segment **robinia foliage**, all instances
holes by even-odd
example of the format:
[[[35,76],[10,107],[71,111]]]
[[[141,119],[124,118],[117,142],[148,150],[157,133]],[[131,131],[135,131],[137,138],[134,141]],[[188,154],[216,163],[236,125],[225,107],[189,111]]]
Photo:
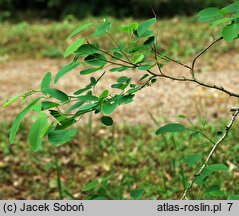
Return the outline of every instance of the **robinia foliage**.
[[[111,33],[112,23],[107,19],[103,19],[96,27],[91,23],[87,23],[79,27],[68,36],[66,40],[74,40],[64,53],[64,57],[72,56],[72,61],[59,70],[54,78],[51,72],[47,72],[43,78],[39,90],[31,90],[10,99],[2,106],[6,107],[20,98],[25,103],[26,99],[34,95],[34,99],[20,112],[12,124],[10,132],[10,142],[12,145],[22,120],[27,114],[34,115],[35,120],[30,129],[28,137],[32,150],[37,151],[41,149],[43,140],[47,137],[48,141],[55,146],[63,144],[70,141],[75,135],[78,129],[72,128],[83,116],[90,112],[100,116],[101,122],[107,126],[111,126],[114,122],[110,115],[117,110],[118,107],[132,102],[139,91],[146,87],[151,86],[159,79],[162,78],[179,81],[190,82],[209,88],[213,88],[234,97],[239,97],[239,94],[229,91],[223,87],[201,81],[197,79],[195,67],[197,60],[215,44],[223,40],[231,42],[238,38],[239,30],[239,2],[236,2],[221,9],[212,7],[204,9],[197,14],[200,22],[209,22],[211,27],[218,25],[221,27],[221,32],[217,39],[213,41],[210,45],[204,48],[193,60],[190,66],[170,57],[166,51],[162,52],[160,46],[157,42],[156,33],[152,30],[152,26],[157,22],[156,17],[147,20],[139,24],[135,22],[129,24],[120,29],[131,39],[125,43],[115,40]],[[62,79],[75,68],[80,68],[79,76],[91,75],[89,81],[83,88],[77,89],[72,93],[65,92],[51,85],[57,86],[59,80]],[[208,173],[218,170],[227,169],[222,165],[212,165],[208,166],[208,162],[216,148],[224,139],[238,114],[238,108],[232,108],[233,117],[220,140],[213,142],[214,146],[207,159],[202,165],[196,176],[200,176],[204,172],[203,178],[207,176],[205,169]],[[189,70],[188,77],[175,77],[164,73],[164,65],[171,62],[178,64]],[[117,73],[119,76],[115,83],[111,83],[111,88],[105,89],[98,95],[93,93],[98,83],[101,82],[106,73]],[[160,127],[156,132],[156,136],[164,133],[179,132],[191,129],[181,124],[176,123],[172,123]],[[112,41],[113,46],[105,51],[101,46],[95,42],[95,38],[103,38]],[[79,38],[79,33],[89,28],[94,29],[94,32],[86,38]],[[187,198],[187,193],[191,191],[192,186],[195,181],[198,182],[202,179],[194,177],[189,185],[185,189],[185,193],[183,198]],[[138,70],[145,73],[137,79],[139,84],[134,83],[131,76],[133,69],[136,74]],[[194,157],[190,159],[194,164],[199,162],[202,158]],[[127,77],[119,74],[124,71],[129,71]]]

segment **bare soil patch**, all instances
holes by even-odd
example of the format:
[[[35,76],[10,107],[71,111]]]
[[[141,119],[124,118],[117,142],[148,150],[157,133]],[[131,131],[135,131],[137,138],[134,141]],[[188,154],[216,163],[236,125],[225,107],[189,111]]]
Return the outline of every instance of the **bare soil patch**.
[[[191,118],[201,117],[205,116],[209,119],[221,118],[230,115],[228,111],[231,107],[237,104],[236,100],[223,93],[210,89],[206,89],[191,83],[179,83],[175,81],[160,79],[154,86],[145,88],[137,94],[133,103],[119,107],[113,116],[118,123],[148,123],[152,122],[149,113],[151,113],[157,118],[161,116],[166,120],[173,120],[177,114],[181,114],[186,115]],[[1,104],[8,98],[23,92],[27,89],[39,89],[42,76],[48,71],[52,71],[55,75],[59,69],[67,63],[66,60],[54,60],[44,59],[42,60],[33,60],[17,61],[0,64],[0,71],[1,75],[0,80],[0,100]],[[216,62],[209,62],[209,67],[202,61],[198,63],[199,71],[197,75],[200,79],[206,82],[221,85],[236,92],[239,88],[239,78],[238,74],[239,64],[239,55],[229,54],[228,55],[217,58]],[[71,72],[60,80],[58,87],[70,93],[89,82],[89,76],[83,76],[79,75],[79,69]],[[1,121],[10,121],[14,119],[14,115],[20,110],[19,103],[15,103],[7,109],[1,107],[0,116]],[[99,84],[96,91],[100,92],[107,86],[109,87],[120,76],[124,73],[108,73]],[[164,69],[168,73],[172,73],[178,76],[186,75],[190,74],[185,69],[174,64],[170,64]],[[132,77],[136,83],[141,74],[137,71],[129,71],[127,75]]]

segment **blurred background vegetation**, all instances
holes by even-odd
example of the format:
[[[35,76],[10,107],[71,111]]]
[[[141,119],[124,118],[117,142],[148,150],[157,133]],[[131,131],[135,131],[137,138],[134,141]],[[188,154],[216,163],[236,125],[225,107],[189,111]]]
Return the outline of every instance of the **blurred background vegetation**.
[[[229,3],[233,2],[233,0],[159,0],[116,0],[89,0],[85,1],[79,0],[69,0],[67,1],[61,0],[0,0],[0,20],[11,18],[15,20],[21,20],[24,18],[36,18],[61,19],[71,14],[77,18],[84,18],[88,16],[100,16],[105,15],[116,17],[118,18],[129,17],[139,18],[152,17],[152,12],[150,6],[155,10],[160,17],[170,17],[178,15],[191,15],[200,10],[206,7],[213,6],[221,7]]]
[[[0,86],[7,86],[7,90],[0,92],[1,103],[5,100],[7,95],[20,93],[15,88],[20,85],[21,79],[17,76],[13,76],[13,70],[8,70],[8,64],[17,64],[32,59],[37,59],[34,63],[40,67],[47,58],[58,58],[64,62],[62,58],[65,49],[69,44],[65,40],[69,33],[84,23],[92,22],[96,25],[103,16],[110,17],[113,23],[112,34],[115,39],[124,41],[128,39],[119,31],[121,26],[127,23],[153,17],[152,7],[160,20],[155,28],[159,29],[159,40],[162,48],[175,58],[187,61],[221,30],[217,28],[209,29],[207,23],[198,23],[193,15],[201,9],[211,6],[223,7],[234,0],[104,0],[89,0],[85,1],[75,0],[0,0],[0,67],[2,76],[17,77],[13,85],[0,79]],[[90,194],[99,193],[99,191],[81,192],[85,185],[93,180],[110,176],[106,199],[129,199],[131,191],[137,189],[144,189],[143,199],[179,199],[184,185],[195,170],[185,162],[188,157],[200,153],[205,155],[212,146],[201,137],[186,133],[181,135],[157,137],[153,134],[156,126],[150,123],[134,125],[118,123],[113,128],[106,128],[101,125],[93,124],[90,117],[89,121],[79,126],[78,136],[70,143],[59,148],[57,153],[62,170],[61,180],[77,199],[86,199]],[[56,175],[52,146],[46,144],[41,152],[36,153],[31,151],[27,144],[27,136],[29,125],[23,124],[15,145],[9,146],[8,141],[8,136],[10,124],[2,119],[0,125],[1,130],[0,141],[0,197],[4,199],[58,199]],[[198,199],[226,199],[230,194],[239,195],[238,123],[230,133],[226,145],[221,146],[217,155],[213,159],[213,163],[226,163],[231,170],[227,173],[217,173],[209,178],[209,183],[196,188]],[[202,119],[194,118],[195,127],[214,139],[218,138],[217,132],[222,130],[227,122],[227,119],[220,119],[217,124],[208,122],[204,127],[201,123]],[[204,65],[214,63],[214,59],[207,57],[211,55],[219,55],[229,52],[229,60],[238,50],[238,42],[230,44],[223,42],[220,46],[216,46],[203,60]],[[37,73],[29,63],[30,70],[26,71],[17,66],[22,79],[30,79],[27,73]],[[99,41],[100,46],[107,49],[111,43],[108,39]],[[159,125],[164,124],[168,117],[155,116],[160,119]],[[91,33],[92,29],[82,32],[81,36],[85,37]],[[39,80],[28,81],[39,86]],[[200,112],[208,107],[203,107]],[[224,64],[224,68],[230,66]],[[209,70],[205,67],[205,71]],[[182,106],[186,105],[182,102]]]

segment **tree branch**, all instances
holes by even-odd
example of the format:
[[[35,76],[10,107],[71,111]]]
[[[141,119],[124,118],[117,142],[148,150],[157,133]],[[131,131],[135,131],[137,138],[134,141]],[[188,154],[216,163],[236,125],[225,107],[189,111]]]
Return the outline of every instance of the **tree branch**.
[[[194,59],[193,58],[191,69],[192,78],[195,79],[195,66],[198,59],[206,52],[214,45],[218,42],[222,40],[224,38],[222,37],[218,38],[217,40],[215,40],[209,45],[205,48],[199,53],[198,53]]]
[[[227,136],[231,128],[232,127],[235,120],[239,113],[239,108],[233,108],[229,111],[233,112],[231,120],[225,128],[223,135],[221,137],[215,144],[212,148],[207,157],[204,163],[199,170],[194,175],[190,183],[190,184],[185,190],[181,199],[188,199],[187,197],[188,193],[192,193],[192,188],[195,182],[197,177],[200,176],[205,169],[207,167],[210,160],[215,151],[219,145],[221,143],[222,143]]]
[[[230,96],[233,96],[239,98],[239,94],[233,92],[228,90],[221,86],[219,86],[212,84],[205,83],[195,78],[178,77],[174,77],[164,74],[156,74],[153,72],[149,70],[147,70],[150,74],[155,76],[158,77],[164,78],[176,81],[178,81],[191,82],[196,83],[201,86],[208,88],[216,89],[217,90],[225,93]]]

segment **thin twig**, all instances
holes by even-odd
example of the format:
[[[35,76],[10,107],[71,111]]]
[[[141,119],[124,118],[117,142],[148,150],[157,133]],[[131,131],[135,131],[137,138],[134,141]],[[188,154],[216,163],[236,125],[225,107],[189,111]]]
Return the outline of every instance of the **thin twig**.
[[[151,81],[153,81],[151,80],[155,78],[154,74],[153,76],[152,76],[141,86],[139,90],[141,90],[147,86],[149,86]]]
[[[217,90],[225,93],[230,96],[233,96],[239,98],[239,94],[233,92],[228,90],[221,86],[219,86],[212,84],[205,83],[196,79],[189,78],[183,77],[179,78],[181,77],[174,77],[164,74],[157,74],[149,70],[147,70],[149,74],[156,76],[156,77],[160,77],[176,81],[189,82],[197,83],[198,85],[208,88],[216,89]]]
[[[91,42],[87,41],[87,44],[91,46],[93,46],[91,47],[109,56],[110,57],[120,61],[124,63],[129,64],[134,66],[138,66],[129,61],[127,61],[123,59],[117,57],[106,51],[99,48],[95,47],[91,44],[89,43]]]
[[[164,75],[163,71],[158,61],[157,56],[156,44],[155,43],[153,48],[151,45],[151,47],[154,52],[154,57],[159,71],[161,75]]]
[[[121,52],[129,62],[131,62],[127,55],[126,54],[122,49],[118,43],[112,36],[111,34],[107,32],[107,34],[116,45],[118,47]]]
[[[63,187],[61,179],[61,169],[58,163],[57,152],[56,154],[56,150],[54,147],[54,159],[55,167],[57,175],[57,179],[58,191],[60,200],[63,200],[64,197],[63,192],[63,188],[61,187]]]
[[[192,70],[192,68],[188,65],[179,61],[172,58],[166,55],[165,56],[164,54],[163,59],[171,61],[184,67],[190,70]],[[160,54],[159,52],[158,54]]]
[[[222,143],[227,136],[231,128],[232,127],[235,120],[239,113],[239,108],[234,108],[232,112],[233,112],[232,117],[230,121],[226,127],[224,132],[220,139],[217,141],[209,153],[204,163],[199,170],[194,175],[189,185],[186,190],[185,190],[181,199],[188,199],[187,195],[192,192],[192,188],[195,182],[197,177],[200,176],[205,169],[207,167],[210,160],[215,151],[219,145],[221,143]]]
[[[214,145],[215,145],[215,142],[207,136],[207,135],[200,131],[192,129],[189,130],[197,133],[198,133],[206,139],[211,143]]]
[[[199,53],[198,53],[194,59],[193,58],[191,69],[191,73],[194,80],[195,78],[195,68],[196,62],[199,58],[200,57],[206,52],[214,45],[218,42],[222,40],[224,38],[222,37],[218,38],[217,40],[215,40],[205,48]]]

